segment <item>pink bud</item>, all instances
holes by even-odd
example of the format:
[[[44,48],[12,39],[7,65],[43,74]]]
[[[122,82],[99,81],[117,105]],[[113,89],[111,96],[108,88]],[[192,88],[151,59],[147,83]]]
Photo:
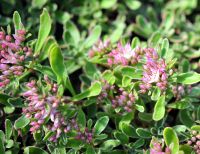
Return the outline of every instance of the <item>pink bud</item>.
[[[26,33],[26,31],[24,30],[17,30],[17,34],[21,35],[25,35]]]
[[[9,68],[9,66],[5,64],[0,64],[0,68],[1,70],[5,70]]]
[[[6,41],[10,42],[12,39],[13,38],[9,35],[6,35]]]
[[[38,119],[38,124],[40,124],[44,123],[44,119],[40,119],[39,121]]]

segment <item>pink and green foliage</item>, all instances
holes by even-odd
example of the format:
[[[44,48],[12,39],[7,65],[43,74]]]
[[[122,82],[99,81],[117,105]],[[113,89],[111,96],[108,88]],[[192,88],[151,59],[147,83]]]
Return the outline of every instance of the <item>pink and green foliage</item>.
[[[148,7],[138,0],[131,1],[103,0],[75,2],[71,1],[72,9],[67,1],[62,3],[43,0],[39,1],[33,0],[29,12],[40,10],[43,6],[47,6],[42,12],[38,20],[34,17],[27,20],[22,10],[22,18],[16,10],[13,15],[13,22],[7,21],[11,24],[0,30],[0,113],[2,127],[0,131],[0,154],[16,153],[35,154],[45,154],[49,153],[56,154],[98,154],[121,154],[191,154],[200,153],[200,112],[199,101],[200,95],[199,52],[197,48],[200,47],[198,33],[199,16],[194,24],[184,19],[195,7],[195,0],[191,1],[191,6],[187,1],[180,5],[176,0],[165,2],[150,2],[164,8],[162,12]],[[142,15],[135,15],[135,23],[130,23],[131,10],[137,14],[136,10],[143,12],[146,8],[147,12],[146,17]],[[116,20],[112,19],[111,14],[119,14]],[[62,10],[67,8],[71,14]],[[158,19],[156,12],[161,14]],[[59,31],[61,25],[63,26],[63,30]],[[88,28],[89,34],[84,30]],[[91,10],[92,16],[87,10]],[[77,7],[80,2],[81,6]]]

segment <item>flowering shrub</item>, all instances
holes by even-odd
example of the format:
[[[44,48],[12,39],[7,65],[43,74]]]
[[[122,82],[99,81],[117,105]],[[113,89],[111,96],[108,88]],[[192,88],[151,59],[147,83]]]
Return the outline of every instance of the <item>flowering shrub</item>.
[[[93,154],[97,153],[102,154],[128,153],[142,154],[191,154],[200,153],[200,127],[199,123],[200,117],[199,97],[200,91],[199,83],[200,79],[199,68],[197,60],[199,53],[193,43],[198,41],[187,38],[188,43],[177,39],[181,30],[180,24],[186,19],[177,23],[172,18],[180,18],[182,11],[189,15],[194,6],[180,8],[176,1],[171,1],[166,4],[161,24],[157,21],[153,24],[140,15],[136,17],[133,31],[138,35],[134,37],[128,33],[131,28],[124,33],[124,21],[120,24],[115,32],[110,34],[109,29],[102,29],[105,21],[100,25],[92,26],[99,21],[102,11],[113,7],[121,15],[121,7],[127,7],[132,10],[137,10],[142,7],[140,1],[130,1],[118,2],[114,0],[102,1],[91,1],[91,4],[98,4],[94,11],[91,7],[91,12],[99,11],[99,15],[95,14],[95,19],[93,24],[89,22],[90,14],[84,16],[78,15],[76,24],[65,18],[69,15],[62,12],[54,12],[50,1],[33,2],[32,9],[47,5],[40,16],[39,28],[36,32],[30,29],[34,25],[23,25],[21,17],[16,10],[13,15],[13,28],[9,25],[0,31],[0,114],[2,118],[0,121],[2,125],[0,132],[0,154],[11,153],[19,153],[32,154],[39,153],[43,154],[52,153],[74,154],[78,153]],[[62,40],[54,33],[57,21],[64,26]],[[90,3],[83,1],[84,7],[74,7],[84,14],[83,10],[90,7]],[[87,24],[94,28],[87,34],[84,30]],[[178,12],[170,13],[169,5],[173,5]],[[152,18],[156,16],[151,7],[148,11]],[[187,50],[177,49],[176,45],[186,46]],[[65,8],[68,2],[64,2],[62,7]],[[186,24],[184,30],[191,26]],[[191,32],[192,37],[197,35]],[[71,7],[69,11],[74,12]],[[165,5],[160,2],[160,6]],[[82,28],[82,32],[77,27]],[[183,52],[182,57],[179,52]],[[123,16],[128,13],[124,12]]]

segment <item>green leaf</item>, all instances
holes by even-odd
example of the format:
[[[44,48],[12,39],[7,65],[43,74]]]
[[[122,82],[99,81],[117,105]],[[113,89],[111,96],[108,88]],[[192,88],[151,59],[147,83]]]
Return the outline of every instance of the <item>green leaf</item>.
[[[59,10],[57,11],[56,12],[56,19],[59,23],[64,24],[69,21],[71,17],[69,13],[68,12],[64,12]]]
[[[93,147],[92,146],[88,146],[86,150],[86,154],[96,154],[96,153]]]
[[[156,87],[153,92],[151,98],[151,99],[155,101],[159,99],[161,92],[160,88]]]
[[[64,61],[61,50],[60,49],[58,45],[56,44],[57,45],[53,45],[50,50],[49,59],[51,67],[54,73],[56,74],[57,78],[57,82],[60,84],[66,85],[64,86],[73,94],[71,95],[75,95],[75,92],[71,83],[68,77],[67,72],[65,68]]]
[[[48,58],[50,50],[50,49],[52,46],[57,44],[57,43],[54,37],[49,37],[45,40],[44,45],[41,51],[39,56],[39,60],[40,62],[46,59],[47,58]]]
[[[134,37],[131,43],[131,48],[133,48],[133,49],[139,46],[140,45],[140,41],[138,37]]]
[[[137,128],[136,131],[137,135],[143,138],[151,138],[152,136],[152,135],[149,130],[141,128]]]
[[[109,121],[109,117],[108,116],[104,116],[102,117],[97,120],[95,125],[94,126],[94,133],[95,135],[99,135],[106,127]]]
[[[163,27],[164,25],[164,31],[167,33],[170,29],[170,27],[171,29],[173,25],[175,20],[174,21],[175,18],[174,11],[168,11],[165,17],[165,20],[163,20],[162,25]]]
[[[175,58],[171,60],[168,62],[167,68],[169,69],[173,67],[176,63],[177,62],[177,58]]]
[[[49,154],[47,152],[40,148],[32,146],[28,146],[30,147],[26,147],[24,150],[24,154]]]
[[[144,145],[145,141],[143,138],[138,139],[135,143],[134,141],[134,144],[132,144],[132,148],[137,149]]]
[[[55,133],[50,131],[47,133],[46,133],[43,139],[43,141],[46,141]]]
[[[167,107],[171,108],[180,109],[185,109],[190,107],[191,105],[188,99],[185,99],[178,101],[167,105]]]
[[[158,18],[156,10],[152,7],[150,6],[148,6],[147,11],[148,19],[151,19],[151,21],[157,24],[160,22]]]
[[[176,154],[179,150],[179,140],[176,133],[175,132],[172,128],[168,127],[164,129],[163,134],[165,142],[168,147],[170,147],[170,148],[172,152],[172,154]]]
[[[151,113],[147,113],[143,112],[144,113],[138,113],[138,116],[140,120],[147,122],[151,122],[152,120],[152,114]]]
[[[11,108],[11,104],[9,102],[8,104],[8,99],[11,98],[10,96],[2,93],[0,95],[0,104],[7,105],[5,106],[10,106]]]
[[[72,98],[73,101],[77,101],[87,98],[99,95],[101,91],[102,87],[101,88],[101,84],[98,80],[97,82],[93,83],[88,89],[81,93],[77,95]]]
[[[185,125],[177,125],[173,127],[174,130],[179,133],[184,132],[188,129],[187,128]]]
[[[57,147],[59,154],[66,154],[66,148],[64,147],[59,147],[58,149]]]
[[[85,114],[82,109],[79,109],[77,117],[77,123],[83,127],[84,128],[86,124],[86,119]]]
[[[3,107],[3,109],[6,114],[10,114],[14,112],[15,108],[10,106],[7,106]]]
[[[12,126],[13,128],[11,121],[8,119],[6,119],[5,124],[5,132],[7,141],[9,138],[10,140],[10,138],[12,134]]]
[[[45,4],[46,2],[47,4],[48,0],[32,0],[32,7],[35,8],[41,9]]]
[[[169,46],[169,42],[167,38],[163,39],[161,46],[161,57],[166,57],[166,54],[168,54]]]
[[[139,137],[136,132],[136,129],[134,127],[129,124],[123,123],[122,126],[122,132],[126,134],[128,136],[134,138],[138,138]]]
[[[125,2],[127,6],[128,7],[132,10],[136,10],[140,8],[141,6],[141,2],[138,0],[125,0]]]
[[[191,130],[199,131],[200,133],[200,125],[195,125],[191,127]]]
[[[134,67],[128,66],[124,66],[126,67],[122,67],[121,72],[122,70],[122,74],[130,77],[131,79],[134,75],[135,71],[136,71]]]
[[[110,8],[114,6],[116,4],[117,0],[102,0],[100,4],[101,8],[106,9]]]
[[[192,84],[200,82],[200,74],[199,74],[195,72],[188,72],[186,73],[182,73],[177,76],[177,82],[180,83],[188,85],[186,84]]]
[[[92,79],[95,79],[96,76],[99,76],[99,73],[96,67],[96,65],[95,65],[90,62],[86,62],[84,69],[85,70],[85,74]]]
[[[76,149],[80,149],[83,144],[84,143],[80,140],[75,139],[73,138],[69,138],[67,143],[66,146],[66,147]]]
[[[128,136],[121,132],[117,131],[115,132],[114,133],[114,137],[119,140],[122,144],[126,144],[130,141],[129,140]]]
[[[110,140],[105,141],[101,146],[100,148],[104,151],[109,151],[116,147],[120,145],[120,141],[118,140],[114,140],[110,139]]]
[[[27,118],[25,117],[27,116],[23,115],[15,121],[14,125],[15,129],[19,129],[23,128],[29,124],[30,120]]]
[[[104,71],[102,75],[103,79],[104,79],[109,83],[112,85],[113,85],[115,81],[115,77],[112,71],[108,70]]]
[[[98,26],[95,26],[91,33],[88,37],[84,43],[84,47],[87,48],[91,47],[95,42],[97,42],[101,34],[101,26],[97,25]]]
[[[124,23],[123,22],[118,24],[116,29],[114,30],[110,36],[111,43],[115,43],[115,42],[119,41],[119,40],[121,37],[125,28],[126,27]]]
[[[0,154],[5,154],[5,149],[4,144],[5,140],[5,136],[2,130],[0,130]]]
[[[64,30],[63,37],[65,42],[71,45],[77,46],[79,44],[80,38],[80,33],[78,29],[74,23],[70,21],[68,22],[67,22],[64,28]]]
[[[52,67],[46,66],[42,66],[44,65],[36,64],[38,65],[34,65],[33,68],[33,69],[38,71],[44,75],[46,75],[51,79],[55,81],[56,81],[56,76],[52,69],[50,68]]]
[[[43,11],[41,15],[40,16],[40,25],[39,30],[38,39],[36,43],[35,52],[36,55],[39,55],[41,49],[44,43],[50,32],[51,28],[51,24],[52,22],[48,12],[47,9],[43,9]]]
[[[194,122],[191,115],[187,109],[183,109],[185,110],[180,110],[179,115],[180,121],[185,125],[188,127],[191,127],[194,123]]]
[[[135,108],[140,112],[144,112],[144,107],[141,105],[135,104]]]
[[[136,17],[136,21],[137,25],[134,26],[134,32],[139,33],[137,34],[141,35],[146,38],[150,36],[152,33],[153,32],[150,28],[149,24],[144,16],[141,15],[137,15]]]
[[[137,69],[136,71],[134,67],[126,66],[127,67],[122,67],[121,71],[123,75],[125,75],[131,78],[132,79],[141,79],[142,77],[142,71],[138,70]]]
[[[15,28],[15,30],[20,30],[24,28],[22,22],[21,23],[21,18],[18,12],[16,10],[13,15],[13,21]],[[16,32],[15,31],[15,33],[16,33]]]
[[[189,72],[190,68],[190,63],[188,59],[184,59],[181,64],[182,72],[184,73]]]
[[[158,121],[162,119],[164,117],[165,113],[165,95],[162,95],[158,100],[155,105],[153,115],[153,119],[154,121]]]
[[[7,140],[6,141],[6,148],[12,148],[14,144],[14,141],[10,139],[9,139]]]
[[[159,42],[161,38],[161,36],[160,32],[155,32],[155,34],[154,32],[148,41],[148,44],[151,46],[156,46]]]
[[[71,149],[66,153],[69,154],[77,154],[77,150],[73,149]]]
[[[49,59],[51,67],[54,73],[57,75],[58,81],[63,80],[64,80],[63,77],[64,79],[66,75],[64,61],[61,50],[60,49],[58,46],[59,45],[53,45],[51,48],[49,56]]]
[[[95,138],[95,140],[104,140],[109,136],[106,134],[99,134],[101,135],[96,135]]]
[[[134,118],[135,112],[131,112],[129,113],[125,114],[127,115],[122,116],[122,118],[119,123],[119,129],[122,130],[122,127],[124,123],[128,124],[132,123],[131,122]]]
[[[43,135],[41,131],[36,131],[38,132],[34,132],[33,135],[34,139],[36,142],[40,142],[42,139]]]
[[[24,103],[23,99],[19,97],[15,98],[10,98],[8,99],[8,103],[12,106],[16,108],[21,108],[25,106]]]
[[[184,154],[192,154],[192,150],[193,150],[191,146],[187,145],[180,145],[180,150],[184,152]]]
[[[128,76],[124,75],[122,79],[122,86],[125,87],[129,86],[131,82],[131,78]]]

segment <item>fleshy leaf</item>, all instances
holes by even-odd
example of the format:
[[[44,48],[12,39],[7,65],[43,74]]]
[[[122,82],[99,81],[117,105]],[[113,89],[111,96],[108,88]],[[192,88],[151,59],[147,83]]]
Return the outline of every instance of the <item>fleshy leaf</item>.
[[[97,43],[97,41],[99,38],[101,34],[101,26],[97,25],[98,26],[95,26],[91,33],[88,37],[84,43],[84,47],[87,48],[91,47],[96,41]]]
[[[25,117],[24,115],[22,116],[15,121],[14,125],[15,129],[19,129],[23,128],[29,124],[30,121],[27,117],[26,119],[26,115]]]
[[[158,121],[162,119],[164,117],[165,113],[165,97],[163,94],[158,100],[155,105],[153,115],[153,120]]]
[[[97,81],[98,82],[93,83],[88,89],[81,93],[75,96],[74,96],[72,100],[77,101],[81,100],[82,99],[89,98],[90,97],[99,95],[101,91],[102,87],[101,88],[101,83]]]
[[[75,95],[75,92],[72,85],[70,81],[64,64],[64,60],[61,50],[57,44],[54,44],[51,48],[50,50],[49,59],[51,67],[53,71],[56,75],[57,77],[57,81],[59,84],[63,84],[72,94],[73,95]]]
[[[165,142],[168,147],[171,147],[172,154],[176,154],[179,150],[179,140],[176,133],[175,132],[172,128],[168,127],[166,129],[165,127],[163,134]]]
[[[200,82],[200,74],[199,74],[195,72],[186,72],[188,73],[183,73],[178,75],[177,77],[177,81],[178,83],[187,84],[192,84]]]
[[[28,146],[30,147],[26,147],[24,150],[24,154],[49,154],[47,152],[40,148],[32,146]]]
[[[40,26],[38,35],[38,39],[36,43],[35,52],[36,56],[37,55],[39,54],[42,47],[50,32],[51,28],[51,24],[52,22],[48,12],[47,9],[43,9],[43,11],[40,17]]]
[[[10,140],[10,138],[12,134],[12,126],[13,128],[11,121],[8,119],[6,119],[5,124],[5,132],[7,141],[9,138]]]
[[[96,123],[94,127],[94,133],[95,135],[99,135],[106,127],[109,121],[109,117],[108,116],[104,116],[104,117],[99,118]]]

